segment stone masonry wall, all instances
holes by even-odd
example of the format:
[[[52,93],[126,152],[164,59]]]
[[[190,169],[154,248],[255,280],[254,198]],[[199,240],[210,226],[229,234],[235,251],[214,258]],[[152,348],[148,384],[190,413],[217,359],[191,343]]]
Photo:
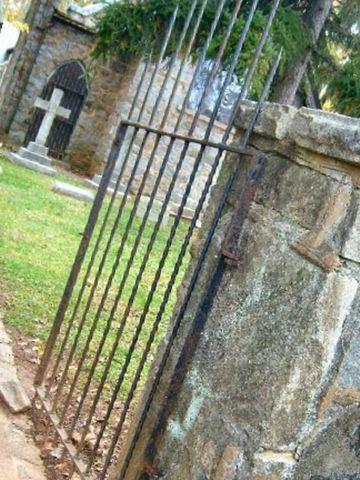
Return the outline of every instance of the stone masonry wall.
[[[8,133],[10,129],[15,115],[32,71],[33,66],[40,48],[47,28],[54,12],[56,2],[52,0],[34,0],[31,4],[26,17],[26,22],[30,27],[29,32],[23,32],[19,38],[14,52],[8,64],[0,85],[0,133]]]
[[[232,210],[231,204],[223,219],[185,319],[184,325],[130,464],[127,479],[206,480],[360,480],[360,189],[360,120],[309,110],[268,104],[251,139],[253,146],[266,154],[268,161],[265,176],[253,202],[239,241],[240,261],[236,268],[227,270],[183,383],[176,397],[170,396],[167,385],[168,377],[177,375],[175,365],[221,244]],[[171,410],[162,436],[153,432],[162,405],[171,399]],[[253,106],[246,102],[238,119],[238,130],[243,132]],[[220,193],[230,159],[224,165],[217,188],[213,192],[213,201]],[[238,179],[238,186],[242,184],[246,169]],[[199,256],[195,245],[192,255]]]
[[[173,89],[180,64],[179,60],[172,71],[162,95],[162,99],[151,122],[152,127],[172,132],[180,115],[192,79],[193,69],[191,64],[187,65],[183,72],[174,96]],[[108,138],[99,143],[98,152],[99,157],[107,158],[115,132],[117,126],[121,118],[127,118],[139,82],[145,65],[141,63],[137,69],[132,82],[128,82],[128,92],[123,91],[121,98],[109,121],[108,131],[112,133]],[[141,118],[141,123],[146,125],[150,123],[152,113],[167,74],[167,67],[160,68],[146,102],[145,97],[155,67],[151,66],[148,70],[141,92],[132,116],[132,121]],[[210,170],[217,154],[217,149],[207,148],[188,200],[185,215],[190,218],[197,205]],[[187,185],[189,174],[192,170],[200,149],[198,144],[190,144],[171,199],[170,211],[176,213]],[[184,141],[175,141],[158,191],[157,200],[162,201],[166,194],[174,172],[179,161],[184,145]],[[150,174],[143,192],[146,197],[151,194],[161,165],[167,152],[170,141],[169,137],[163,137],[157,147]],[[156,136],[152,133],[148,138],[143,149],[139,165],[132,183],[131,192],[137,193],[149,160],[152,154]],[[142,129],[136,136],[131,151],[122,179],[123,184],[128,183],[135,162],[139,154],[145,133]],[[122,168],[124,160],[128,152],[129,144],[134,132],[134,128],[129,128],[115,169],[114,182]],[[195,112],[187,108],[176,132],[183,135],[188,135],[195,118]],[[193,130],[192,137],[203,139],[209,122],[209,118],[200,114]],[[226,129],[226,125],[216,120],[209,139],[214,142],[221,143]],[[171,107],[166,121],[162,124],[167,106]],[[97,175],[94,181],[99,182],[101,176]],[[145,102],[143,113],[139,116]]]

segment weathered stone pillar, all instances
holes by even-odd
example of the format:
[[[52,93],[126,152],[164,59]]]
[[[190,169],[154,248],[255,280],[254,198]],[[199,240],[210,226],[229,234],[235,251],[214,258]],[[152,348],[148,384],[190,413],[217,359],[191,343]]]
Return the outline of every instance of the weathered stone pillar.
[[[30,76],[47,28],[54,11],[57,2],[54,0],[34,0],[31,4],[25,21],[29,28],[29,32],[23,32],[20,36],[0,86],[0,133],[8,133],[10,129],[18,107]]]
[[[196,349],[189,362],[186,374],[175,395],[168,390],[168,379],[177,377],[176,362],[184,344],[207,278],[212,275],[212,266],[227,227],[231,205],[225,216],[186,317],[184,327],[130,463],[127,479],[210,480],[311,480],[354,480],[360,478],[360,204],[360,121],[307,109],[297,109],[268,104],[252,138],[252,144],[267,155],[268,161],[265,177],[252,204],[238,246],[242,256],[237,267],[226,272]],[[245,103],[238,122],[239,131],[245,129],[253,104]],[[157,421],[165,406],[167,411],[162,424]],[[244,181],[239,175],[238,186]],[[224,162],[224,172],[230,162]]]

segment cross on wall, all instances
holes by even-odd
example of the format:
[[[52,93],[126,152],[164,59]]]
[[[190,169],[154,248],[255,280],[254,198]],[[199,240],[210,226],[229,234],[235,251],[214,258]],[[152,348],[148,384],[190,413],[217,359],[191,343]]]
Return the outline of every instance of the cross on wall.
[[[35,143],[45,146],[53,124],[55,119],[58,117],[66,119],[69,119],[71,114],[71,110],[65,108],[60,106],[64,93],[62,90],[55,88],[49,101],[45,100],[41,98],[37,98],[34,106],[46,112],[42,122],[38,133],[36,138]]]

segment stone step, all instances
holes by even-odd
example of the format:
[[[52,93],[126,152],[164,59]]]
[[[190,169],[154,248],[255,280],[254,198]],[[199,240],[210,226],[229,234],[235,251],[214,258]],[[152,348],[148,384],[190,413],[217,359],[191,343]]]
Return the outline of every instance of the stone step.
[[[31,151],[31,152],[39,154],[43,156],[48,157],[48,148],[42,145],[38,144],[34,142],[30,142],[27,146],[27,150]]]
[[[18,153],[20,157],[39,163],[46,166],[51,166],[51,159],[38,153],[30,151],[27,148],[21,147]]]
[[[56,174],[56,170],[51,167],[23,158],[19,155],[14,153],[11,153],[9,157],[12,162],[20,165],[24,167],[32,170],[36,172],[41,173],[52,176]]]

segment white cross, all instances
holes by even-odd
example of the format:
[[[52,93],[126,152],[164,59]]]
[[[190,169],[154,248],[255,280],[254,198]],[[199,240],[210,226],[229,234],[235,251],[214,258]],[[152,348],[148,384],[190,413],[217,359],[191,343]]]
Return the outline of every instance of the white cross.
[[[55,88],[49,101],[47,101],[41,98],[37,98],[34,106],[46,112],[42,122],[38,133],[36,138],[35,143],[45,146],[52,127],[54,121],[56,117],[61,117],[69,120],[72,111],[60,106],[64,93],[62,90]]]

